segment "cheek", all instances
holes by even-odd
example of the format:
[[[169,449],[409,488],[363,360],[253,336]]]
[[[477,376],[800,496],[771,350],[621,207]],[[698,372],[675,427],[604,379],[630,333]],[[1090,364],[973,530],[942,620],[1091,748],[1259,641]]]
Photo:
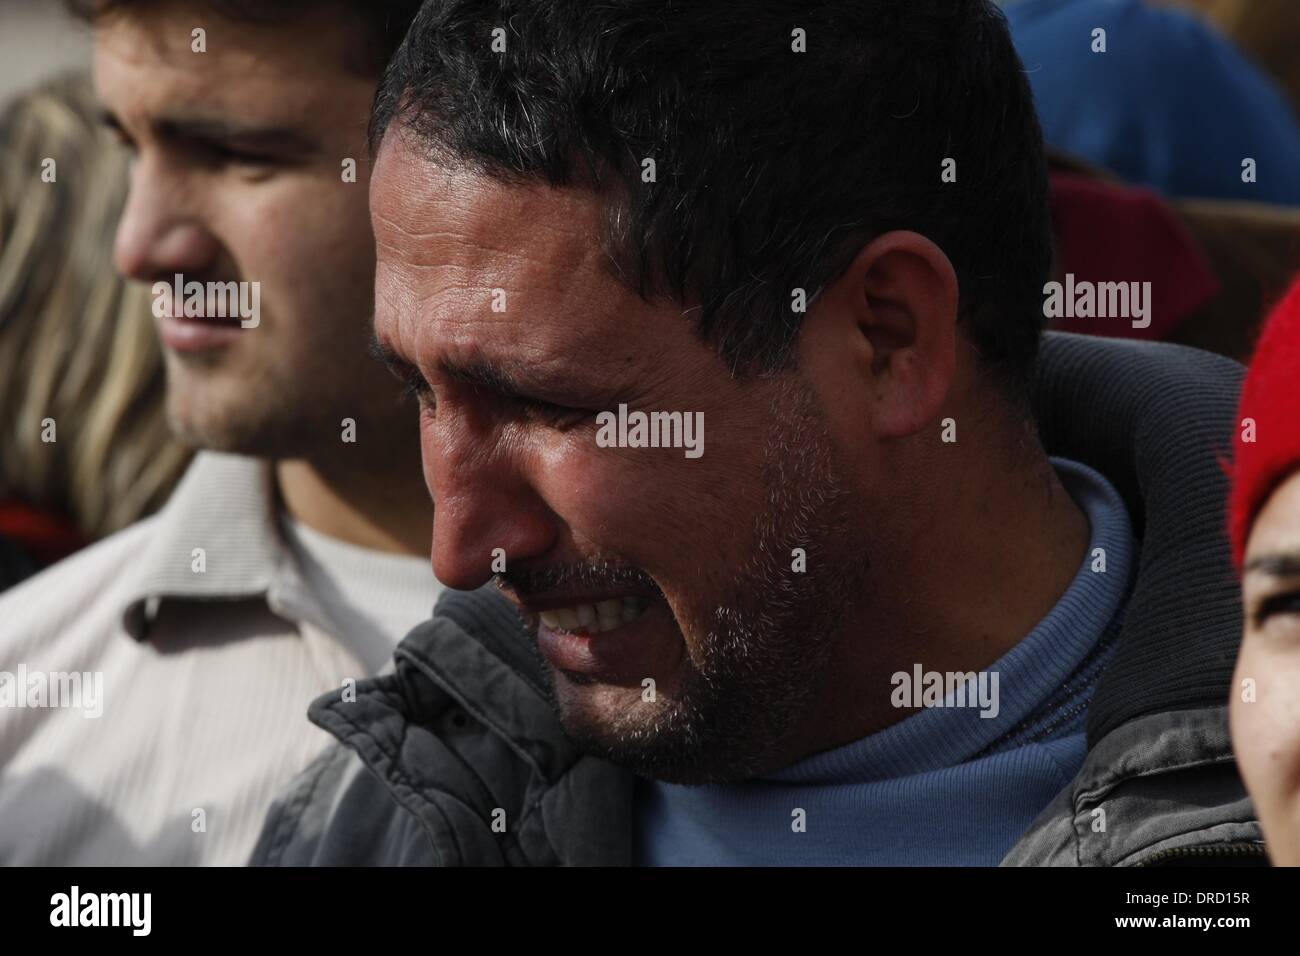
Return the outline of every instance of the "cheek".
[[[654,553],[656,543],[671,536],[671,495],[667,495],[661,479],[643,458],[641,450],[601,448],[596,443],[594,430],[590,428],[564,437],[563,442],[544,451],[538,458],[534,477],[539,494],[577,538],[635,560]]]
[[[375,253],[362,185],[327,182],[321,176],[289,175],[283,181],[244,186],[239,197],[232,196],[222,205],[232,213],[222,231],[242,274],[262,282],[264,302],[279,314],[307,314],[313,322],[340,310],[340,305],[356,300],[358,305],[346,309],[364,308],[370,314]]]
[[[687,460],[679,448],[605,448],[597,446],[594,429],[589,429],[539,456],[532,477],[538,492],[579,541],[588,541],[600,549],[624,556],[664,582],[699,583],[700,571],[727,570],[746,555],[731,552],[748,545],[755,507],[763,498],[757,471],[759,462],[728,458],[733,468],[721,468],[723,458]]]
[[[1247,636],[1237,664],[1230,703],[1232,737],[1242,774],[1253,793],[1271,800],[1300,791],[1300,649],[1280,650],[1268,647],[1264,636]]]

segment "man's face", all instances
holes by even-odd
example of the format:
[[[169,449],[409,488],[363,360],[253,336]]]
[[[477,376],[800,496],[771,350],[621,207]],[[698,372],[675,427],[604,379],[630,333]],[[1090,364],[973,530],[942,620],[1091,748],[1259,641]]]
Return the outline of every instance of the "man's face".
[[[1235,673],[1230,708],[1232,736],[1240,770],[1255,803],[1274,864],[1300,866],[1300,473],[1296,473],[1272,494],[1253,525],[1245,556],[1244,593],[1245,631]]]
[[[260,314],[255,328],[207,314],[189,318],[167,314],[159,320],[168,376],[168,411],[176,433],[196,446],[278,457],[303,457],[324,442],[338,442],[341,418],[392,420],[395,390],[380,366],[365,359],[373,279],[373,242],[368,222],[365,130],[375,81],[353,73],[362,26],[343,16],[311,17],[273,25],[240,24],[215,15],[204,3],[154,3],[104,19],[95,29],[94,79],[109,120],[136,151],[129,196],[114,245],[118,267],[127,276],[150,283],[182,281],[259,283]],[[206,52],[194,52],[194,30],[203,29]],[[356,182],[344,181],[346,159],[356,162]],[[170,296],[154,312],[169,311]]]
[[[472,589],[497,572],[498,582],[533,618],[565,729],[593,750],[653,777],[684,782],[742,778],[763,768],[805,707],[825,664],[846,597],[861,586],[866,561],[839,462],[814,397],[796,373],[734,379],[715,350],[700,342],[681,308],[646,303],[613,279],[599,240],[601,215],[596,200],[582,191],[504,186],[474,174],[441,169],[391,130],[377,159],[371,201],[378,253],[375,332],[395,371],[423,389],[420,417],[425,474],[438,511],[433,550],[435,572],[449,586]],[[704,453],[690,458],[682,447],[601,447],[597,417],[622,405],[631,411],[703,413]]]

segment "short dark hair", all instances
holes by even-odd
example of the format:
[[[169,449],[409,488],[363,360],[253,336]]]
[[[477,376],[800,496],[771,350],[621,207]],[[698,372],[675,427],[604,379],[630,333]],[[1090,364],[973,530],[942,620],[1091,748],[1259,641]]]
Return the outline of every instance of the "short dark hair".
[[[231,21],[274,24],[287,22],[330,7],[340,10],[352,9],[368,29],[365,51],[351,65],[364,74],[378,76],[397,48],[420,6],[421,0],[268,0],[204,0],[209,8]],[[65,0],[67,7],[79,18],[92,22],[117,13],[161,3],[167,0]]]
[[[787,365],[802,317],[794,308],[794,289],[805,288],[808,301],[843,272],[863,245],[888,230],[909,229],[926,235],[947,253],[960,280],[963,319],[981,356],[1022,394],[1034,363],[1042,325],[1042,288],[1050,269],[1051,245],[1044,150],[1030,90],[1001,12],[986,0],[428,0],[382,78],[370,129],[374,149],[395,119],[432,155],[507,182],[541,180],[555,186],[584,184],[606,191],[610,250],[626,282],[647,298],[658,293],[698,305],[699,330],[737,372]],[[657,182],[642,183],[643,159],[656,158]],[[957,182],[940,180],[945,158],[957,160]],[[796,28],[805,30],[806,52],[795,52]]]

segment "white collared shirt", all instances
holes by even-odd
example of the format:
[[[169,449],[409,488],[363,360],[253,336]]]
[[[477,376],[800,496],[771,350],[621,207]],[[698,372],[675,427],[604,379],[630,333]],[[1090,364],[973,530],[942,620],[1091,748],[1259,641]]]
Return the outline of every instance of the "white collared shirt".
[[[0,865],[243,864],[259,833],[263,818],[275,795],[333,739],[306,719],[305,710],[314,697],[375,672],[377,640],[392,642],[402,628],[388,610],[376,633],[357,633],[380,616],[359,607],[350,615],[339,612],[365,596],[354,588],[320,598],[309,583],[328,579],[329,559],[287,544],[279,532],[270,466],[259,459],[201,452],[163,511],[63,561],[0,596]],[[429,617],[438,592],[427,560],[375,554],[379,568],[402,567],[399,577],[410,583],[400,600],[413,626]],[[307,553],[316,555],[318,566],[304,568]],[[427,580],[428,596],[411,592]]]

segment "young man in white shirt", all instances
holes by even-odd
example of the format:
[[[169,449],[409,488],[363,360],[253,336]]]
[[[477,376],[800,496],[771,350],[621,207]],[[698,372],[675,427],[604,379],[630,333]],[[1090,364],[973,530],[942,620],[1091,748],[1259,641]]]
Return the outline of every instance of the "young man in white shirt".
[[[433,508],[422,480],[415,411],[402,407],[397,385],[368,353],[375,253],[367,212],[369,106],[384,63],[419,6],[418,2],[302,2],[275,6],[218,0],[91,0],[80,5],[94,29],[94,74],[107,121],[135,153],[130,190],[116,239],[114,260],[126,276],[154,286],[157,323],[166,358],[168,415],[175,432],[202,451],[164,511],[80,553],[0,597],[0,864],[242,864],[274,795],[328,740],[304,715],[312,697],[378,671],[410,627],[429,616],[439,590],[428,560]],[[239,315],[209,293],[216,283],[237,283]]]

